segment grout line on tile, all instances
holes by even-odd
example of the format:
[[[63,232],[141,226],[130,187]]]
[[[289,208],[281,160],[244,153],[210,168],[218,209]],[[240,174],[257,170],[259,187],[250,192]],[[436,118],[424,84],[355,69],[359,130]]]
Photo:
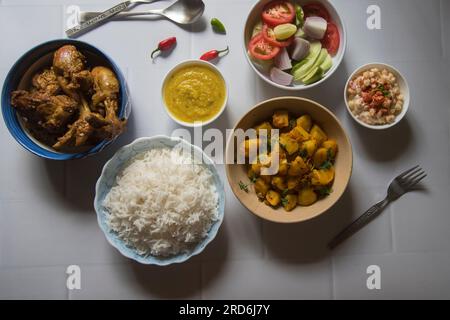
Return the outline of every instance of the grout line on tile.
[[[336,294],[335,289],[336,291],[335,278],[335,274],[334,268],[335,270],[334,261],[334,257],[332,256],[330,256],[330,277],[331,275],[330,283],[331,299],[334,300],[336,299]]]
[[[72,264],[74,264],[69,262],[67,263],[58,263],[45,265],[43,264],[34,264],[24,265],[14,264],[2,266],[0,266],[0,270],[19,269],[41,268],[56,267],[67,268],[67,266]],[[124,261],[120,261],[98,262],[86,262],[78,263],[78,265],[82,265],[90,267],[111,266],[121,266],[126,265],[130,263],[130,261],[126,260],[122,260]]]
[[[265,244],[265,230],[266,228],[264,226],[265,222],[261,221],[259,221],[260,227],[259,225],[260,235],[260,240],[262,244],[262,259],[265,260],[269,259],[269,255],[267,251],[267,247]]]
[[[397,249],[397,246],[395,241],[394,230],[394,219],[393,215],[394,215],[393,205],[392,202],[388,208],[390,217],[389,216],[390,222],[390,227],[391,243],[392,253],[396,253]]]
[[[66,198],[67,198],[68,194],[67,193],[67,162],[64,161],[63,164],[63,178],[62,176],[63,182],[63,197]]]
[[[23,6],[30,7],[60,7],[63,5],[59,4],[50,3],[36,4],[35,2],[33,3],[26,3],[14,4],[4,3],[0,2],[0,5],[2,5],[5,7],[25,7]]]
[[[440,27],[441,45],[441,53],[443,58],[445,59],[447,56],[446,47],[446,43],[444,35],[444,29],[445,31],[444,24],[444,17],[443,13],[444,9],[443,1],[445,0],[440,0],[439,4],[440,6],[439,15],[440,13]]]
[[[202,261],[200,264],[199,273],[200,271],[200,276],[199,280],[200,282],[200,286],[199,290],[200,300],[204,300],[203,284],[204,265],[205,263]]]

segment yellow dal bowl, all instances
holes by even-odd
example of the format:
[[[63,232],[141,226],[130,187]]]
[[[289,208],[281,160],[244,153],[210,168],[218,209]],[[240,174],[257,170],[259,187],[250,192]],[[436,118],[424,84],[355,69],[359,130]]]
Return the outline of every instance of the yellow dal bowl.
[[[176,122],[181,125],[189,127],[196,127],[209,124],[217,119],[223,112],[227,104],[228,96],[228,90],[226,82],[223,76],[218,68],[209,62],[201,60],[187,60],[178,64],[168,72],[164,78],[161,90],[162,100],[164,107],[170,118],[171,118]],[[189,67],[199,67],[204,68],[218,76],[219,80],[223,84],[223,88],[219,88],[219,90],[223,90],[223,97],[220,97],[222,100],[215,113],[206,119],[199,119],[198,122],[190,121],[186,121],[176,114],[173,109],[172,102],[167,99],[167,91],[171,85],[171,81],[176,77],[178,73]],[[205,86],[200,88],[199,92],[195,92],[195,94],[204,95],[209,95],[209,83],[205,83]],[[193,104],[191,107],[196,108]],[[192,82],[192,79],[188,80]]]

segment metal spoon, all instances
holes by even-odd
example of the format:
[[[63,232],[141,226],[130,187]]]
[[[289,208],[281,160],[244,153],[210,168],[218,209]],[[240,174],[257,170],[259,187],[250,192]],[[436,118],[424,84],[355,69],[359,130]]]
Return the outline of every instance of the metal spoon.
[[[98,25],[108,20],[122,11],[129,9],[135,5],[142,4],[149,4],[158,0],[128,0],[130,1],[125,1],[115,6],[97,14],[90,19],[70,29],[66,30],[67,37],[73,37],[85,32]]]
[[[162,16],[179,24],[191,24],[197,21],[202,15],[204,11],[205,6],[202,0],[179,0],[166,8],[162,9],[149,10],[140,12],[126,12],[120,13],[115,15],[115,18],[120,18],[136,16],[149,15],[158,15]],[[99,14],[99,12],[79,12],[79,18],[80,24],[91,19]]]

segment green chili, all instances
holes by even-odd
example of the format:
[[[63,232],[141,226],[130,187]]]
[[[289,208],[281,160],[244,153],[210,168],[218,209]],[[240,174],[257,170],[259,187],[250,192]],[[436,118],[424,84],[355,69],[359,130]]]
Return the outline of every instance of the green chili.
[[[211,20],[211,24],[214,30],[215,31],[219,33],[226,33],[226,30],[224,25],[220,20],[216,18],[212,18]]]
[[[304,23],[304,12],[301,6],[297,4],[295,4],[296,19],[296,23],[297,27],[302,27]]]

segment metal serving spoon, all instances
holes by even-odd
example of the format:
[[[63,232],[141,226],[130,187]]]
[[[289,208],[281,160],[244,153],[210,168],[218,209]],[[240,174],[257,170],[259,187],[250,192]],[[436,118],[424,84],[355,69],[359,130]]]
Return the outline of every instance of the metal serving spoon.
[[[120,12],[126,10],[135,5],[142,4],[149,4],[158,0],[130,0],[121,3],[111,8],[110,8],[103,12],[100,12],[96,15],[74,27],[67,30],[66,29],[66,33],[68,37],[73,37],[85,32],[94,27],[108,20]]]
[[[139,12],[127,12],[119,13],[115,15],[116,18],[120,18],[137,16],[148,15],[158,15],[162,16],[179,24],[191,24],[197,21],[202,15],[204,11],[205,6],[202,0],[179,0],[164,9],[158,9],[150,10]],[[79,12],[79,20],[81,24],[97,16],[100,12]]]

